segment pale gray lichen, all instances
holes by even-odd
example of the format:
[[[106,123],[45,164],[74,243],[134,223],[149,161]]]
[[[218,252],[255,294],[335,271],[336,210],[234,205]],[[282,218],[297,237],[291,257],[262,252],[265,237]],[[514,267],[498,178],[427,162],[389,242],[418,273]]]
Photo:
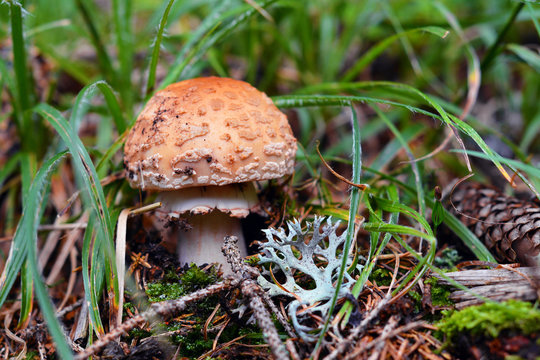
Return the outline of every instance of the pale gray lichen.
[[[285,282],[277,284],[273,281],[269,269],[264,269],[262,275],[258,277],[259,284],[272,296],[282,295],[295,298],[288,304],[288,314],[296,331],[304,341],[311,342],[316,340],[319,328],[314,328],[306,325],[308,319],[312,319],[312,315],[324,318],[328,315],[331,300],[336,290],[335,285],[342,262],[342,254],[341,249],[346,237],[346,232],[338,236],[336,232],[340,222],[332,223],[332,218],[316,217],[312,223],[306,223],[306,230],[303,231],[298,220],[288,223],[288,233],[282,228],[264,230],[268,241],[261,244],[261,253],[259,257],[259,264],[271,264],[273,275],[281,272]],[[353,278],[346,272],[337,298],[345,297],[354,283]],[[311,277],[312,281],[309,289],[303,288],[294,279],[302,274]],[[353,259],[349,256],[347,267],[352,264]]]

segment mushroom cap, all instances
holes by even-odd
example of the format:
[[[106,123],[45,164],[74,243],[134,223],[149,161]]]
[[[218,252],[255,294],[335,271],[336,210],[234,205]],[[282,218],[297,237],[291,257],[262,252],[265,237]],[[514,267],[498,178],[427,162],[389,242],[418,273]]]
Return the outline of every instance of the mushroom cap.
[[[277,178],[293,172],[297,145],[286,116],[276,107],[268,96],[245,82],[228,78],[207,77],[187,80],[170,85],[153,96],[142,111],[127,137],[124,150],[124,161],[127,179],[132,187],[161,191],[208,185],[220,185]]]

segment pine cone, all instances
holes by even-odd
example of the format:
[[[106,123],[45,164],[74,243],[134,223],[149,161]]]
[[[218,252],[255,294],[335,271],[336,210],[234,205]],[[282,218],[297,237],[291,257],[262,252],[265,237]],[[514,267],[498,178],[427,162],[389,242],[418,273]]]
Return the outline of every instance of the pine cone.
[[[533,202],[521,200],[504,194],[492,188],[477,184],[463,184],[458,186],[451,196],[455,208],[450,205],[452,212],[480,239],[500,262],[517,262],[529,266],[539,266],[540,255],[540,206]]]

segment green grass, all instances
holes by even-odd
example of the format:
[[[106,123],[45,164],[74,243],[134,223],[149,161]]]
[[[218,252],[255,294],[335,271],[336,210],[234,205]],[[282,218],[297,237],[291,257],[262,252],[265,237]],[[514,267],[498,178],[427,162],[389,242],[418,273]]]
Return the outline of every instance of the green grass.
[[[502,184],[511,192],[510,178],[540,199],[540,173],[538,169],[540,142],[540,58],[535,47],[540,38],[539,4],[504,0],[467,2],[396,1],[328,1],[256,0],[257,8],[242,0],[155,1],[112,0],[108,9],[93,1],[58,2],[46,0],[20,2],[12,0],[0,3],[0,80],[2,108],[0,132],[8,134],[0,145],[0,237],[9,239],[1,249],[0,308],[6,309],[19,300],[21,307],[11,325],[25,329],[37,319],[44,319],[56,344],[58,358],[73,357],[56,313],[65,285],[43,283],[47,270],[36,265],[47,234],[37,230],[40,224],[52,224],[59,211],[55,202],[59,189],[50,184],[51,174],[62,175],[68,198],[74,196],[66,209],[72,222],[87,218],[87,227],[76,247],[84,291],[72,295],[89,303],[88,344],[109,330],[110,315],[99,310],[104,305],[114,312],[121,302],[115,258],[115,227],[120,210],[151,200],[126,186],[125,180],[101,182],[123,170],[122,147],[127,133],[152,92],[182,79],[209,75],[230,76],[245,80],[271,95],[276,105],[288,114],[299,143],[296,171],[290,183],[293,195],[280,209],[280,219],[329,214],[346,222],[347,240],[344,251],[355,250],[360,266],[352,295],[361,297],[371,275],[380,268],[376,259],[396,246],[413,254],[415,263],[393,290],[393,296],[412,289],[433,264],[439,235],[430,219],[432,209],[479,261],[496,261],[476,236],[433,199],[433,189],[473,172],[480,181]],[[317,145],[328,164],[352,182],[368,184],[366,191],[340,183],[326,168],[317,152]],[[452,131],[456,145],[427,159],[416,161],[441,145],[447,133]],[[324,325],[312,355],[324,344],[323,339],[333,317],[322,320]],[[335,314],[347,321],[351,315],[352,305],[348,301]],[[347,267],[345,259],[335,281],[341,282]],[[304,185],[315,184],[307,199]],[[355,248],[353,244],[358,229],[358,243],[366,248]]]

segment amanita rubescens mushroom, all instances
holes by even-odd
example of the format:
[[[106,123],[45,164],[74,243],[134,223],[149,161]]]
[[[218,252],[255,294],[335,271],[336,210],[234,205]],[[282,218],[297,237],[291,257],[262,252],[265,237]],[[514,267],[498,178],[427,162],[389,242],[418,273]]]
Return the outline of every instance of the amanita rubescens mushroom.
[[[225,263],[220,249],[225,235],[233,235],[239,237],[244,256],[246,252],[239,219],[245,217],[258,204],[253,182],[277,178],[293,173],[296,148],[296,142],[287,119],[265,94],[244,82],[227,78],[208,77],[192,79],[173,84],[158,92],[152,97],[141,113],[126,140],[124,161],[128,180],[132,187],[161,192],[157,198],[163,202],[165,211],[172,217],[182,217],[192,226],[191,230],[181,233],[177,249],[180,262],[208,263],[213,262]]]

